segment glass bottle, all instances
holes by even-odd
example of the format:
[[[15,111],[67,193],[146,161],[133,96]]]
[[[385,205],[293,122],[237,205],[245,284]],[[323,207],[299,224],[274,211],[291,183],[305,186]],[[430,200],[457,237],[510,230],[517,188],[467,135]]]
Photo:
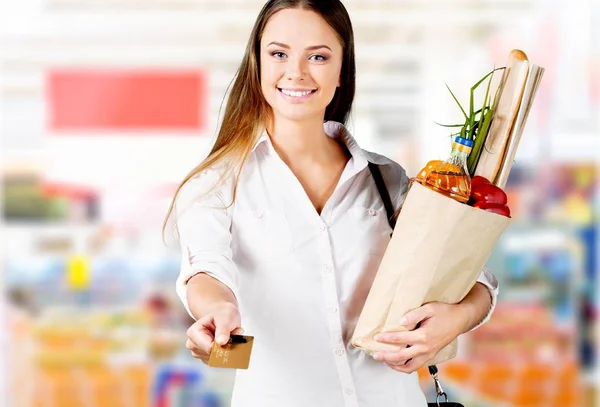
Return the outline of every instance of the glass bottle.
[[[425,185],[425,181],[428,174],[439,165],[444,162],[441,160],[430,160],[426,165],[417,175],[413,180],[423,185]]]
[[[456,137],[452,145],[452,150],[450,158],[438,165],[427,174],[424,185],[429,188],[445,195],[459,202],[464,203],[468,201],[471,189],[471,179],[469,175],[467,164],[467,158],[472,149],[473,141],[460,137]]]

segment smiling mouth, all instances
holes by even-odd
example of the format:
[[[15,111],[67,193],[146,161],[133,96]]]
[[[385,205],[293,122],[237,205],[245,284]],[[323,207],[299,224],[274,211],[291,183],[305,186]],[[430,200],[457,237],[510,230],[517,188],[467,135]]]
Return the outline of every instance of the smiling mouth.
[[[279,88],[277,88],[279,92],[286,96],[294,98],[302,98],[311,95],[317,91],[317,89],[309,90],[297,91],[299,90],[291,90]]]

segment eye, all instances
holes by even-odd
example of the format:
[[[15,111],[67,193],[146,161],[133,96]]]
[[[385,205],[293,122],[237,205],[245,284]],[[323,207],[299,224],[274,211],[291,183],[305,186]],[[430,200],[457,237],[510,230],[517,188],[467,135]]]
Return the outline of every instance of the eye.
[[[276,51],[277,52],[272,52],[271,55],[277,59],[284,59],[286,56],[286,54],[282,52]]]
[[[325,61],[328,59],[324,56],[319,54],[314,54],[316,55],[311,55],[310,59],[313,60],[318,61],[320,62]]]

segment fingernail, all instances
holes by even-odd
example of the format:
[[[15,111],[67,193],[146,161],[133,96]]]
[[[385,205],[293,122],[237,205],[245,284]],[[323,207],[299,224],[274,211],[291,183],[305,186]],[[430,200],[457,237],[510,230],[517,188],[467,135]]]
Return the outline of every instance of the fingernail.
[[[219,335],[217,338],[217,342],[221,344],[225,344],[228,340],[227,336],[225,335]]]
[[[373,358],[376,360],[381,360],[381,356],[380,355],[376,353],[376,354],[373,355]]]
[[[403,317],[399,322],[400,325],[405,326],[408,324],[408,321],[406,317]]]
[[[380,334],[378,334],[374,336],[374,340],[379,341],[384,337]]]

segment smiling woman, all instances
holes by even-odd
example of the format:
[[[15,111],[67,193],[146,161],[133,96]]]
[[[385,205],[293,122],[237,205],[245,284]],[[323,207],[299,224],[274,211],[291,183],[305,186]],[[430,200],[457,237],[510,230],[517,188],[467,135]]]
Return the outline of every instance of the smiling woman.
[[[207,362],[213,345],[227,343],[231,335],[244,332],[255,337],[249,369],[237,371],[232,402],[232,407],[365,407],[424,406],[426,402],[415,371],[459,335],[477,326],[491,311],[497,288],[494,276],[483,272],[476,286],[461,304],[430,303],[408,314],[406,326],[419,327],[403,336],[391,331],[380,339],[390,345],[390,352],[382,352],[374,359],[352,346],[349,341],[386,248],[391,230],[381,196],[370,169],[382,176],[396,211],[408,190],[408,178],[400,165],[385,157],[361,149],[345,127],[355,94],[354,32],[348,15],[340,0],[271,0],[263,7],[254,26],[230,96],[216,143],[209,156],[185,178],[176,194],[165,223],[173,214],[182,252],[182,267],[177,283],[178,295],[196,321],[188,331],[187,345],[193,356]]]

